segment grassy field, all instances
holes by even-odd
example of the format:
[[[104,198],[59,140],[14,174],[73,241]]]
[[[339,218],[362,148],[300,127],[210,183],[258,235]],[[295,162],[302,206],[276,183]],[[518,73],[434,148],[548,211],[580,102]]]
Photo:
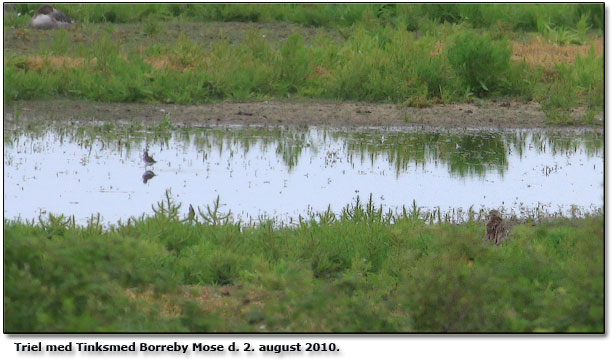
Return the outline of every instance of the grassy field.
[[[58,6],[74,18],[78,24],[70,29],[43,32],[27,28],[29,16],[12,16],[5,21],[4,102],[59,97],[116,102],[195,104],[204,102],[304,98],[397,103],[404,106],[425,107],[438,103],[469,102],[477,98],[506,98],[537,101],[553,124],[590,123],[596,114],[602,111],[604,102],[603,7],[599,5],[577,4],[552,5],[536,4],[393,5],[371,4],[247,5],[87,4]],[[582,119],[573,119],[571,109],[584,106],[588,111]],[[23,4],[16,8],[25,14],[31,14],[34,7]]]
[[[416,27],[421,20],[430,19],[451,23],[466,22],[475,27],[488,27],[501,22],[509,24],[514,30],[535,31],[546,21],[571,30],[583,16],[600,31],[604,28],[604,7],[599,4],[558,4],[554,6],[543,4],[272,4],[266,5],[256,4],[149,4],[58,4],[55,6],[72,17],[88,23],[108,22],[113,23],[129,23],[146,21],[150,19],[165,20],[177,18],[181,20],[208,21],[288,22],[312,26],[331,27],[349,26],[363,21],[365,17],[375,17],[389,23]],[[15,4],[15,10],[23,14],[31,15],[41,5],[37,4]],[[13,17],[7,21],[7,25],[17,25],[30,20]]]
[[[387,215],[371,203],[348,205],[340,216],[324,212],[304,219],[293,227],[280,227],[265,219],[257,225],[245,225],[229,222],[214,207],[192,216],[179,214],[171,195],[155,207],[155,216],[136,218],[104,230],[95,217],[85,226],[78,226],[69,218],[51,216],[34,222],[4,221],[5,332],[420,332],[604,332],[604,221],[601,214],[579,219],[561,219],[516,225],[503,247],[495,247],[484,240],[484,223],[476,218],[461,224],[429,224],[415,209],[399,215]]]

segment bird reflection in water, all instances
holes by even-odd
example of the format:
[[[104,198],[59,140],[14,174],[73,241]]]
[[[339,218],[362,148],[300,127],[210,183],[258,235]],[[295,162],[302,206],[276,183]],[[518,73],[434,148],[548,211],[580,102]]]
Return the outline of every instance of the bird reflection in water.
[[[145,184],[151,179],[157,175],[152,171],[148,170],[142,175],[142,178],[144,184]]]

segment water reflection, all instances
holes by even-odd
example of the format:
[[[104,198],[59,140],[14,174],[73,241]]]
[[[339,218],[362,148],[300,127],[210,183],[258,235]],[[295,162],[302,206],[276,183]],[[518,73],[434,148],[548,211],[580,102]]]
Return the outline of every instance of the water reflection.
[[[154,171],[148,170],[142,175],[142,180],[145,185],[150,179],[151,179],[157,175],[153,172]]]
[[[362,162],[365,157],[373,158],[380,154],[385,154],[390,163],[393,163],[397,174],[404,172],[412,165],[424,165],[429,162],[448,164],[451,175],[460,177],[473,176],[483,176],[487,170],[494,170],[503,175],[507,167],[507,157],[508,146],[500,134],[483,133],[467,134],[456,134],[437,132],[431,133],[393,133],[385,135],[375,134],[362,134],[356,139],[348,138],[347,145],[352,157],[357,154]]]
[[[595,131],[535,132],[527,130],[518,130],[500,133],[492,131],[419,131],[374,130],[350,132],[312,128],[299,130],[295,129],[230,127],[222,128],[159,129],[147,130],[130,127],[100,127],[58,128],[48,131],[5,130],[4,145],[10,147],[20,140],[28,139],[31,143],[48,135],[52,135],[49,142],[76,144],[90,152],[95,145],[100,150],[106,149],[123,154],[146,145],[143,160],[149,166],[156,162],[147,152],[150,144],[165,149],[172,147],[185,151],[195,147],[206,158],[212,151],[222,155],[225,150],[246,155],[254,146],[261,152],[267,152],[272,147],[290,171],[295,167],[303,151],[307,149],[317,152],[318,146],[331,141],[343,143],[342,148],[347,154],[349,161],[371,162],[383,156],[395,169],[399,175],[413,165],[422,165],[431,162],[447,164],[451,175],[461,177],[482,176],[489,171],[495,171],[503,175],[508,166],[507,155],[517,154],[521,160],[527,150],[550,154],[554,156],[562,154],[569,156],[579,152],[585,153],[588,157],[602,157],[603,137]]]
[[[515,130],[506,132],[478,131],[368,129],[363,131],[313,128],[255,128],[243,127],[172,129],[163,125],[149,129],[132,125],[123,127],[103,125],[95,127],[58,127],[51,130],[24,129],[4,130],[5,217],[35,217],[41,212],[74,214],[81,219],[99,211],[110,222],[150,212],[152,204],[160,200],[167,188],[172,188],[184,205],[206,205],[218,196],[239,219],[257,218],[262,215],[291,218],[310,210],[321,211],[330,207],[337,212],[355,197],[373,195],[384,207],[398,210],[416,200],[419,205],[431,209],[447,209],[476,207],[522,209],[533,207],[567,208],[573,205],[586,208],[601,207],[603,191],[603,137],[595,131],[564,131],[542,132]],[[153,155],[157,162],[147,162]]]

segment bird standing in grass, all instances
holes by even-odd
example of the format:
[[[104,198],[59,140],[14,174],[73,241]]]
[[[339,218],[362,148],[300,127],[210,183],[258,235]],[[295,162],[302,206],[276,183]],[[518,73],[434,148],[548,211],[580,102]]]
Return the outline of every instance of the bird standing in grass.
[[[486,227],[486,238],[490,241],[495,241],[495,245],[500,245],[504,239],[508,236],[509,224],[504,220],[502,218],[500,214],[497,210],[491,210],[488,216]]]
[[[156,161],[149,155],[147,150],[145,150],[143,154],[143,160],[146,164],[146,166],[150,166],[156,163],[158,161]]]

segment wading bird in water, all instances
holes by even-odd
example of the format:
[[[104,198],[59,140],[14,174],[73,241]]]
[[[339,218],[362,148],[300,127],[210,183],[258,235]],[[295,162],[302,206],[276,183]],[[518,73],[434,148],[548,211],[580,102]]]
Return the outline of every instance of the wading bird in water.
[[[55,29],[68,26],[72,24],[72,21],[68,15],[61,11],[56,9],[49,5],[44,5],[36,11],[32,20],[31,19],[30,27],[37,29]]]
[[[157,162],[149,155],[147,150],[145,150],[143,154],[143,160],[146,164],[146,166],[150,166]]]
[[[495,241],[495,245],[500,245],[504,239],[508,236],[509,227],[509,223],[502,219],[500,213],[496,210],[491,210],[488,216],[486,227],[486,238],[490,241]]]

